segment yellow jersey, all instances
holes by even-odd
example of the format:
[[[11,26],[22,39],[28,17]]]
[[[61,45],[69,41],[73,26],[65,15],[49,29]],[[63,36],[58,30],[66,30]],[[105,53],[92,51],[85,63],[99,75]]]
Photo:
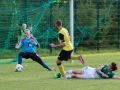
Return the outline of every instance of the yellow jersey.
[[[68,31],[64,28],[63,28],[57,33],[59,34],[58,41],[61,43],[59,44],[64,43],[66,44],[62,49],[66,51],[68,51],[73,50],[73,46],[70,40],[70,37]]]

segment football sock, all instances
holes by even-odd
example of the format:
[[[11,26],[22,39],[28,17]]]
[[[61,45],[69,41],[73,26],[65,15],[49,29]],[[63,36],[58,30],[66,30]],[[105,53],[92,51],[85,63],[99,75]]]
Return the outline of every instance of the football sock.
[[[65,77],[66,76],[64,72],[64,68],[62,64],[60,65],[58,65],[59,70],[62,76]]]
[[[70,59],[67,60],[78,60],[78,56],[71,56]]]
[[[67,79],[72,78],[72,75],[67,75],[66,77]]]
[[[42,66],[50,71],[51,69],[44,61]]]
[[[66,74],[72,74],[72,71],[74,70],[68,70],[67,69]]]
[[[22,56],[19,55],[18,58],[18,64],[22,64]]]

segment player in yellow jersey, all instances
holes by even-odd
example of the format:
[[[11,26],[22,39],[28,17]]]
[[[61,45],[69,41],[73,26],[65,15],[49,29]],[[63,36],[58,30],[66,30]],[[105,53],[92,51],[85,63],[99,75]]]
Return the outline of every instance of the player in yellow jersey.
[[[72,60],[80,60],[83,65],[85,63],[81,55],[77,57],[71,56],[71,54],[73,50],[73,46],[70,40],[70,37],[68,31],[64,28],[62,26],[62,21],[61,20],[57,20],[55,23],[55,25],[59,32],[58,33],[58,42],[59,40],[60,44],[55,44],[51,43],[50,46],[54,48],[60,47],[61,49],[62,47],[62,51],[60,53],[56,62],[60,72],[62,76],[61,78],[66,78],[66,76],[64,72],[64,68],[62,64],[62,61],[65,60],[65,61]]]

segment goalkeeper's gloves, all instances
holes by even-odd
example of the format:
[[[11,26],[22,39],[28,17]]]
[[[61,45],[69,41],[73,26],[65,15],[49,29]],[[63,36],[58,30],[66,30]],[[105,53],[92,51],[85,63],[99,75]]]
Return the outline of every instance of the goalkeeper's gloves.
[[[18,43],[15,45],[16,50],[17,49],[19,49],[19,47],[20,47]]]
[[[31,42],[32,44],[37,45],[37,44],[32,38]]]

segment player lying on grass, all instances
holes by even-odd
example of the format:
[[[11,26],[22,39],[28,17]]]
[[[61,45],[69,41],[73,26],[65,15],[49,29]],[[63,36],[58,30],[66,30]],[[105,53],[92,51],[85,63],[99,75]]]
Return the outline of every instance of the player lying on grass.
[[[80,78],[86,79],[90,79],[103,78],[104,79],[109,78],[118,79],[119,77],[114,74],[113,71],[116,71],[118,69],[118,65],[116,63],[112,62],[112,63],[104,65],[98,68],[93,68],[88,66],[81,68],[83,69],[73,70],[69,70],[65,71],[66,75],[67,73],[66,78],[77,78],[82,79]],[[60,76],[60,73],[56,75],[56,78],[60,78],[61,74]]]
[[[40,47],[40,45],[36,39],[34,39],[36,38],[30,35],[30,30],[29,29],[25,29],[25,38],[23,38],[20,42],[20,44],[15,47],[18,49],[19,49],[23,47],[24,48],[24,52],[20,52],[18,56],[18,64],[21,64],[22,66],[22,58],[27,58],[25,59],[31,58],[32,60],[37,62],[45,68],[49,70],[50,71],[55,71],[55,69],[51,69],[46,63],[42,61],[40,57],[36,54],[35,49],[34,47],[37,46],[35,47]]]

